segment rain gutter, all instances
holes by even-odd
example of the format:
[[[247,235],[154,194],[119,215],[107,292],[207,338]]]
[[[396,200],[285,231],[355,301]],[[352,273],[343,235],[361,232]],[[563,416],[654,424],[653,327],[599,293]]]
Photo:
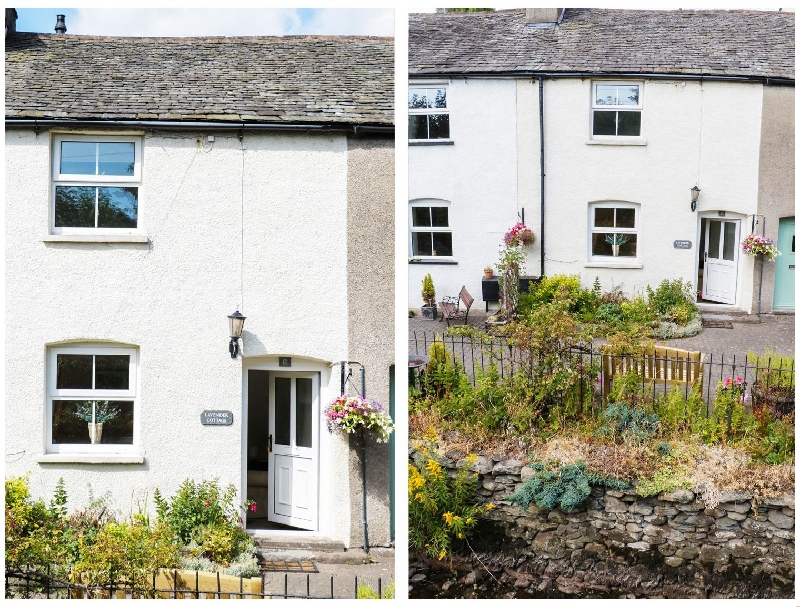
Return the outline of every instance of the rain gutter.
[[[781,78],[762,76],[731,76],[675,73],[677,74],[663,74],[628,72],[546,72],[534,70],[513,70],[502,72],[431,72],[419,73],[409,72],[409,79],[446,78],[570,78],[596,78],[600,77],[627,78],[658,80],[716,81],[737,82],[758,82],[768,85],[794,86],[796,81],[792,78]]]

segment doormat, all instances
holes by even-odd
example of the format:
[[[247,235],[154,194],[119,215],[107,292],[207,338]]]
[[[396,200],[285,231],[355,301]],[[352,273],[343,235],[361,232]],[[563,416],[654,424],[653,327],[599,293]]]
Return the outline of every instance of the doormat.
[[[316,564],[312,561],[305,559],[293,559],[287,560],[269,559],[260,562],[262,571],[269,572],[304,573],[319,573]]]
[[[732,321],[728,321],[708,319],[702,319],[702,326],[705,328],[718,328],[733,329],[733,325]]]

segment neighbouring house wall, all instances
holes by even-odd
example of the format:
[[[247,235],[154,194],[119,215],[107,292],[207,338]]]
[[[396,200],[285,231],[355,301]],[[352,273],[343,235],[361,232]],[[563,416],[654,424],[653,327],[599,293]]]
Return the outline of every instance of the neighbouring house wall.
[[[779,222],[780,218],[795,217],[795,87],[782,87],[768,86],[763,89],[762,133],[759,163],[758,188],[758,213],[766,218],[765,235],[777,243]],[[761,292],[761,310],[767,312],[772,310],[773,304],[775,273],[775,263],[765,262]],[[754,302],[758,301],[758,276],[754,281]],[[756,226],[756,232],[761,234],[761,226]]]
[[[494,503],[497,507],[483,515],[498,526],[493,535],[496,551],[490,556],[494,565],[502,562],[506,580],[517,588],[541,595],[551,590],[566,596],[622,596],[643,598],[790,598],[794,596],[794,554],[795,502],[793,493],[756,502],[749,491],[723,491],[716,494],[716,503],[707,503],[690,490],[678,490],[642,499],[633,489],[617,491],[594,488],[586,502],[571,512],[541,509],[533,504],[525,511],[504,499],[535,473],[518,460],[478,456],[472,468],[478,475],[479,503]],[[449,471],[466,464],[459,453],[451,452],[437,460]],[[420,452],[412,449],[410,459],[419,466],[424,459]]]
[[[233,132],[218,132],[212,145],[198,132],[149,132],[144,136],[140,216],[150,242],[144,243],[42,242],[48,231],[50,179],[50,133],[25,130],[6,131],[6,349],[12,353],[6,361],[6,475],[31,473],[32,494],[49,498],[59,477],[64,477],[72,508],[86,505],[90,495],[110,494],[114,508],[126,515],[150,499],[155,488],[170,496],[184,478],[215,478],[243,489],[242,358],[232,360],[228,352],[228,315],[238,308],[247,318],[242,345],[244,361],[282,355],[313,362],[322,368],[348,357],[347,222],[347,143],[344,135],[245,134],[241,144]],[[142,464],[38,463],[44,452],[45,356],[48,345],[72,340],[109,341],[135,345],[139,350],[139,398]],[[346,438],[331,436],[321,428],[320,531],[348,543],[350,486],[341,460],[348,451]],[[204,409],[231,410],[234,416],[233,426],[201,426],[199,416]],[[339,392],[339,374],[322,371],[321,406]]]
[[[518,221],[517,214],[516,118],[517,114],[515,84],[512,80],[454,79],[448,83],[448,105],[450,112],[450,133],[453,145],[409,145],[409,201],[420,199],[440,199],[450,202],[450,224],[453,234],[453,257],[457,265],[409,263],[408,305],[418,311],[422,303],[421,290],[424,274],[431,273],[439,302],[446,295],[456,296],[464,285],[475,299],[474,307],[482,307],[481,282],[484,266],[497,264],[499,249],[505,232]]]
[[[361,362],[365,369],[366,397],[382,404],[388,414],[390,398],[389,382],[390,366],[394,364],[395,318],[395,253],[394,140],[380,138],[349,138],[347,170],[347,244],[348,360]],[[387,545],[390,541],[390,446],[370,440],[366,448],[368,541],[370,545]],[[352,440],[353,448],[350,453],[351,492],[349,496],[351,522],[350,546],[363,546],[363,538],[360,446]],[[360,386],[359,378],[355,377],[355,385]]]

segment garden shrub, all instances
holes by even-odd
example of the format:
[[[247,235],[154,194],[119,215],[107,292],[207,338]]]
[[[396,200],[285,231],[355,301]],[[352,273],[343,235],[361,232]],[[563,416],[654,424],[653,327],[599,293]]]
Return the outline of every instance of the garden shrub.
[[[571,312],[579,314],[593,313],[599,303],[599,297],[595,290],[586,289],[582,287],[579,275],[555,275],[544,277],[538,284],[530,283],[530,295],[531,309],[549,303],[558,298],[568,299],[570,303],[569,308]]]
[[[658,415],[646,412],[640,408],[633,407],[624,402],[616,403],[609,403],[602,414],[602,426],[595,432],[601,436],[607,436],[616,442],[637,443],[642,443],[650,439],[659,431],[660,423]]]
[[[794,414],[779,417],[772,411],[765,406],[754,410],[754,416],[761,438],[752,442],[747,449],[754,461],[775,465],[794,460],[795,439]]]
[[[566,465],[561,465],[550,459],[546,462],[534,462],[529,465],[537,474],[530,478],[515,493],[505,498],[526,511],[532,502],[540,508],[552,510],[558,507],[567,512],[573,511],[589,497],[592,486],[605,486],[612,489],[626,489],[630,485],[624,481],[587,471],[586,462],[580,461]]]
[[[719,381],[714,403],[712,415],[700,425],[700,435],[705,444],[715,444],[720,443],[733,447],[740,446],[744,439],[755,436],[757,432],[757,424],[754,416],[747,414],[744,404],[746,396],[744,385],[740,377],[732,381],[730,377],[726,382]]]
[[[392,578],[386,586],[381,589],[381,595],[379,596],[378,592],[365,582],[359,582],[357,590],[357,599],[394,599],[395,593],[395,587],[394,578]]]
[[[654,291],[648,284],[647,289],[648,301],[655,309],[658,314],[664,316],[672,316],[675,308],[685,307],[688,311],[689,305],[693,310],[696,315],[697,310],[694,304],[694,295],[691,282],[687,281],[684,283],[682,278],[672,280],[664,279]]]
[[[469,470],[477,457],[473,454],[466,458],[466,463],[458,468],[455,476],[451,477],[434,457],[427,455],[429,449],[425,448],[425,463],[409,464],[408,492],[409,508],[408,522],[409,526],[409,542],[412,547],[440,560],[452,551],[453,540],[465,539],[474,527],[482,513],[493,508],[493,504],[482,506],[476,504],[477,474]]]
[[[753,351],[748,352],[748,362],[751,366],[756,367],[756,381],[759,386],[768,390],[780,391],[793,394],[795,385],[795,379],[794,356],[784,356],[768,348],[763,354],[757,355]]]
[[[670,432],[685,435],[690,435],[697,432],[700,421],[705,418],[705,405],[702,399],[701,390],[701,385],[699,381],[686,396],[682,387],[676,385],[666,394],[655,399],[654,405],[655,411],[664,427]]]
[[[676,323],[672,321],[666,321],[662,320],[653,330],[652,334],[655,338],[664,340],[685,338],[694,336],[700,333],[702,329],[702,319],[698,314],[684,326],[680,326]]]
[[[152,585],[152,572],[159,568],[176,568],[179,561],[180,551],[176,536],[165,524],[161,523],[151,528],[142,517],[135,516],[133,521],[126,523],[108,522],[96,537],[94,543],[83,546],[80,558],[74,565],[72,571],[72,582],[94,587],[123,581],[136,592],[143,592]]]

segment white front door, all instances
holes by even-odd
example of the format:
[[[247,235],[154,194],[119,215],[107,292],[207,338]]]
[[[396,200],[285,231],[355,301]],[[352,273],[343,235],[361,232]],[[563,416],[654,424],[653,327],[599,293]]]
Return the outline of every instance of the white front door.
[[[735,304],[736,297],[740,220],[714,219],[708,218],[706,222],[703,282],[703,299],[728,304]]]
[[[318,486],[319,392],[318,375],[314,373],[293,373],[271,372],[269,388],[269,424],[272,446],[268,459],[269,476],[268,487],[268,520],[304,529],[316,530],[318,519],[317,491]]]

